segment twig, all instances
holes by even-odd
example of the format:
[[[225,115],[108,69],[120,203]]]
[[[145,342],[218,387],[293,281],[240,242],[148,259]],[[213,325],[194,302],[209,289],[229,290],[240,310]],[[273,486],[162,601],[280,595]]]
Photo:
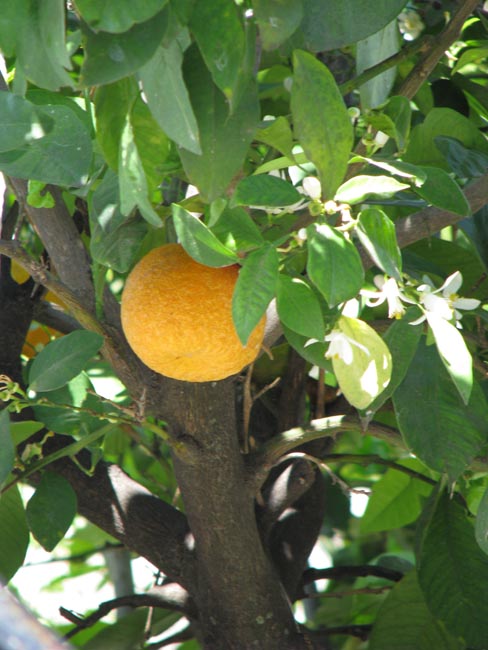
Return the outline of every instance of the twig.
[[[368,594],[373,595],[381,594],[392,589],[391,585],[384,585],[380,587],[365,587],[361,588],[337,591],[338,592],[327,592],[321,593],[317,592],[313,593],[303,593],[299,599],[313,599],[332,598],[339,599],[351,596]]]
[[[329,637],[335,635],[348,635],[357,637],[364,641],[368,639],[372,629],[372,625],[361,625],[348,625],[332,627],[322,630],[317,630],[313,631],[307,630],[307,634],[315,641],[328,641]]]
[[[70,610],[60,606],[60,614],[65,618],[77,626],[71,630],[64,636],[67,639],[71,638],[82,630],[92,626],[101,619],[115,609],[122,607],[130,607],[134,608],[145,607],[158,608],[188,614],[189,603],[182,600],[179,591],[176,595],[172,590],[174,584],[168,584],[153,589],[145,594],[133,594],[117,598],[101,603],[96,611],[85,617],[81,617]]]
[[[434,38],[428,35],[414,41],[406,45],[396,53],[371,67],[366,69],[362,73],[340,85],[339,89],[342,95],[345,95],[386,71],[396,66],[414,54],[421,52],[427,52],[432,45]]]
[[[367,565],[349,566],[337,566],[320,569],[311,568],[306,570],[303,575],[302,582],[302,586],[315,581],[324,579],[341,580],[360,577],[372,576],[397,582],[403,578],[403,573],[389,568],[378,565]]]
[[[329,454],[323,458],[324,461],[333,462],[341,462],[365,465],[376,464],[382,465],[403,473],[411,477],[427,483],[432,486],[437,485],[437,481],[427,476],[408,467],[391,460],[385,459],[377,455],[345,454]]]

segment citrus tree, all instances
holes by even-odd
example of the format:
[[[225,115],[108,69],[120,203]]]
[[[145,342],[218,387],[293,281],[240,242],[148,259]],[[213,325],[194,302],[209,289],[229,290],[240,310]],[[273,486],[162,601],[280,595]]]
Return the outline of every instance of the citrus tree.
[[[94,0],[6,0],[0,14],[0,48],[3,58],[0,100],[0,169],[3,181],[0,284],[0,574],[7,583],[23,563],[30,535],[50,552],[61,542],[77,513],[100,532],[93,537],[74,532],[68,544],[89,555],[107,539],[154,564],[159,577],[148,593],[121,593],[112,603],[90,603],[80,615],[63,609],[70,643],[87,648],[159,648],[172,643],[188,650],[348,648],[482,650],[488,643],[488,414],[486,374],[488,279],[488,149],[487,16],[478,0],[376,0],[120,0],[101,3]],[[349,501],[357,492],[370,494],[364,516],[351,515]],[[309,555],[317,544],[331,557],[323,566],[309,566]],[[134,611],[114,624],[103,616],[123,604]],[[179,619],[187,624],[165,639],[157,637]],[[21,485],[35,488],[27,501]]]

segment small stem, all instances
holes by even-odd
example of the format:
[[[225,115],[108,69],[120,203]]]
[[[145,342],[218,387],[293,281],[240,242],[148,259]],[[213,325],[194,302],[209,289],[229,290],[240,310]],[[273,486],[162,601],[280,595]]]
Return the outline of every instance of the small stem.
[[[434,39],[430,36],[425,36],[414,41],[405,46],[399,51],[386,59],[365,70],[360,74],[354,78],[347,81],[340,85],[339,89],[342,95],[346,95],[353,90],[361,86],[382,73],[399,64],[414,54],[428,50],[431,46]]]
[[[403,465],[391,460],[385,459],[377,455],[345,454],[329,454],[323,458],[324,461],[331,462],[351,463],[364,465],[377,464],[382,465],[403,473],[411,477],[427,483],[432,486],[437,485],[437,481],[423,474]]]

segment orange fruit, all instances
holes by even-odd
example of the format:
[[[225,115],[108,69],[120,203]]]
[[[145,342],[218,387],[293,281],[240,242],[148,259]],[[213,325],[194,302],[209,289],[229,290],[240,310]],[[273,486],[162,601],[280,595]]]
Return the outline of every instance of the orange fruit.
[[[61,336],[61,333],[56,330],[44,326],[40,326],[37,322],[33,321],[29,330],[21,353],[28,358],[32,358],[44,347],[52,340]]]
[[[235,329],[232,317],[232,297],[239,270],[238,265],[219,268],[208,267],[193,260],[179,244],[168,244],[151,251],[137,264],[128,276],[123,293],[121,307],[122,326],[127,340],[138,357],[150,368],[168,377],[191,382],[199,382],[220,380],[237,373],[257,357],[264,337],[265,316],[251,334],[245,347],[241,344]]]

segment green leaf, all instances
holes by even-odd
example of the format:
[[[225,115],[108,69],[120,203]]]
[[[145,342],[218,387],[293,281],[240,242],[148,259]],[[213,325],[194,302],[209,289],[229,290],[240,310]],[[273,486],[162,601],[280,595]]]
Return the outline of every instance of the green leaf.
[[[119,166],[120,210],[127,217],[137,205],[145,220],[157,228],[162,226],[161,219],[154,209],[148,197],[148,185],[146,175],[136,141],[134,129],[129,116],[128,116],[122,133],[119,154]]]
[[[230,3],[226,0],[214,0],[210,3],[205,0],[196,0],[190,21],[190,26],[206,65],[216,86],[222,91],[231,104],[235,103],[235,93],[244,61],[246,50],[246,39],[244,29],[239,16],[239,9],[234,3]]]
[[[389,172],[390,174],[402,177],[406,179],[417,186],[422,184],[427,178],[425,173],[421,167],[393,159],[376,158],[369,158],[361,156],[354,156],[351,162],[365,161],[374,166]]]
[[[294,331],[288,328],[282,323],[284,333],[287,340],[292,347],[307,361],[312,364],[330,371],[332,370],[332,364],[325,356],[328,349],[328,343],[319,341],[311,341],[310,337],[301,335]]]
[[[291,108],[295,133],[307,156],[317,169],[325,199],[332,199],[346,172],[349,157],[353,142],[353,129],[350,117],[334,78],[326,66],[316,59],[312,54],[302,51],[295,51],[293,55],[293,82],[291,94]]]
[[[182,70],[183,54],[180,42],[176,40],[166,47],[160,46],[153,57],[139,70],[139,74],[150,110],[161,128],[177,145],[197,155],[201,154],[199,131],[195,115],[190,101],[190,97],[184,81]]]
[[[208,266],[217,267],[227,266],[238,261],[237,255],[231,250],[224,245],[202,221],[177,204],[173,204],[172,209],[175,228],[179,241],[185,249],[189,255],[197,261]]]
[[[433,334],[439,354],[464,403],[468,405],[473,385],[473,370],[472,357],[460,332],[455,326],[441,317],[437,316],[433,313],[427,313],[427,320]]]
[[[147,21],[135,25],[127,31],[121,34],[113,34],[106,32],[97,33],[85,26],[85,50],[86,54],[81,71],[81,83],[85,86],[94,86],[113,82],[135,72],[153,56],[168,28],[171,15],[169,9],[165,8]]]
[[[237,333],[243,345],[246,345],[248,338],[264,314],[270,302],[275,295],[278,277],[279,258],[276,249],[270,245],[266,245],[261,248],[249,254],[240,271],[234,291],[232,303],[232,314]]]
[[[80,186],[86,183],[92,159],[92,146],[90,134],[84,122],[78,118],[76,112],[65,105],[52,105],[48,106],[38,106],[36,110],[41,116],[41,120],[45,120],[54,127],[41,138],[32,140],[21,148],[0,153],[0,170],[11,176],[27,179],[33,179],[46,183],[70,186]]]
[[[469,216],[471,212],[470,206],[464,194],[458,184],[451,178],[447,172],[440,168],[424,166],[420,168],[425,172],[426,180],[422,183],[412,188],[416,193],[429,203],[435,206],[463,216]]]
[[[134,264],[143,239],[148,230],[147,222],[138,217],[128,219],[120,212],[118,178],[114,172],[107,172],[104,178],[89,198],[90,238],[90,251],[93,258],[98,263],[122,273],[127,272]]]
[[[263,236],[251,217],[247,211],[240,207],[230,208],[226,207],[219,216],[217,220],[212,226],[212,231],[219,240],[226,246],[232,250],[246,252],[261,246],[264,242]]]
[[[28,0],[3,0],[2,5],[2,10],[0,13],[0,49],[6,58],[14,55],[18,39],[23,30],[27,20],[28,9],[29,5]]]
[[[259,28],[260,36],[264,50],[272,50],[277,48],[288,39],[299,26],[303,17],[303,8],[301,0],[254,0],[253,5],[254,15]]]
[[[0,488],[13,469],[15,458],[15,451],[11,433],[9,413],[5,408],[0,413],[0,447],[1,451],[0,456]]]
[[[262,126],[258,129],[255,135],[255,139],[268,145],[276,149],[283,154],[291,159],[293,158],[293,147],[294,145],[293,136],[288,119],[283,116],[279,116],[270,122],[267,120],[263,122]]]
[[[116,33],[126,32],[135,24],[146,21],[151,18],[165,6],[168,0],[147,0],[141,5],[135,4],[130,0],[119,0],[115,3],[98,2],[100,0],[76,0],[76,6],[83,19],[90,27],[95,32],[100,31]]]
[[[375,483],[365,512],[360,523],[360,529],[362,535],[404,527],[416,520],[422,512],[423,504],[423,498],[429,495],[432,488],[428,484],[405,473],[394,469],[388,469],[381,479]],[[401,464],[422,473],[423,469],[420,463],[415,459],[404,459]]]
[[[35,538],[45,550],[52,551],[55,547],[64,537],[75,516],[77,508],[76,496],[69,482],[61,476],[51,471],[46,471],[42,475],[35,492],[27,504],[26,511],[27,522],[30,530]]]
[[[488,488],[484,493],[478,507],[475,525],[475,535],[477,543],[483,552],[488,555]]]
[[[405,5],[405,0],[375,0],[374,11],[371,11],[371,2],[367,0],[322,0],[303,0],[303,9],[304,17],[301,27],[305,47],[315,52],[327,51],[337,49],[364,39],[377,32],[390,22],[398,15]]]
[[[439,167],[450,172],[449,166],[443,154],[436,145],[437,136],[455,136],[458,141],[468,149],[477,150],[481,153],[488,154],[488,143],[482,134],[470,120],[458,112],[448,108],[433,108],[427,115],[424,122],[413,128],[410,137],[410,143],[404,157],[405,161],[420,165],[426,165],[434,167]]]
[[[480,176],[485,173],[488,168],[488,155],[479,151],[467,148],[460,141],[455,138],[446,136],[438,136],[433,139],[436,146],[443,155],[453,172],[460,178],[470,178]]]
[[[472,523],[467,517],[464,508],[454,499],[444,492],[439,499],[427,523],[418,555],[419,582],[430,610],[435,617],[441,620],[453,635],[463,638],[469,647],[475,650],[484,650],[488,636],[488,600],[482,596],[488,583],[488,558],[478,546],[475,539]]]
[[[427,346],[421,341],[402,383],[392,397],[399,427],[409,449],[431,468],[442,473],[446,472],[451,481],[456,480],[486,443],[488,438],[488,407],[480,387],[474,383],[468,405],[464,405],[449,375],[445,369],[435,346]]]
[[[400,41],[397,20],[389,23],[382,29],[372,34],[365,39],[358,42],[356,46],[356,71],[358,75],[367,69],[383,61],[398,52],[400,45]],[[373,108],[385,102],[393,86],[397,72],[396,67],[392,67],[359,87],[361,105],[363,109]]]
[[[304,279],[280,274],[278,278],[277,301],[277,307],[280,320],[290,329],[304,336],[319,340],[323,340],[325,334],[323,318],[319,300],[309,285]]]
[[[402,260],[401,256],[401,252],[397,243],[395,225],[381,209],[377,208],[366,208],[360,213],[356,230],[358,237],[360,241],[367,251],[374,263],[388,275],[398,280],[401,279]]]
[[[25,557],[29,542],[29,532],[26,521],[24,508],[18,485],[14,485],[0,496],[0,520],[2,524],[0,527],[0,575],[3,581],[8,582],[22,565]]]
[[[219,197],[224,192],[235,175],[240,169],[245,159],[247,151],[259,121],[259,105],[255,83],[250,83],[238,107],[230,115],[228,104],[220,91],[214,84],[196,48],[192,47],[187,52],[184,64],[184,74],[199,129],[202,154],[197,155],[185,149],[179,151],[182,163],[191,183],[198,188],[203,199],[210,202]]]
[[[369,639],[369,650],[435,650],[464,650],[465,644],[448,633],[444,627],[429,610],[422,592],[419,586],[416,571],[412,570],[400,581],[393,588],[381,605]]]
[[[419,309],[415,307],[411,307],[407,311],[403,318],[394,321],[385,333],[383,339],[391,353],[392,359],[392,376],[389,384],[377,399],[373,401],[369,408],[373,412],[379,409],[394,393],[403,380],[410,364],[414,356],[423,333],[423,325],[411,326],[410,321],[416,320],[419,316]]]
[[[71,69],[71,63],[67,51],[65,35],[65,8],[64,3],[58,0],[46,0],[40,3],[30,2],[19,26],[21,30],[17,40],[17,64],[27,78],[39,87],[53,90],[57,90],[64,86],[71,87],[73,82],[66,69]]]
[[[29,390],[42,392],[54,390],[63,386],[82,371],[90,359],[99,351],[103,344],[103,337],[96,333],[84,330],[77,330],[49,343],[35,358],[29,370]]]
[[[315,285],[324,296],[328,303],[332,307],[351,298],[355,297],[361,288],[364,277],[364,271],[360,257],[355,247],[340,231],[325,224],[308,227],[308,252],[307,271],[310,278]]]
[[[389,98],[382,110],[385,115],[391,119],[394,125],[394,131],[393,136],[397,144],[399,151],[404,151],[408,144],[410,135],[412,109],[410,100],[406,97],[397,95]]]
[[[386,345],[379,335],[368,325],[362,320],[341,316],[337,322],[336,328],[346,339],[351,353],[351,360],[339,354],[332,355],[332,366],[340,387],[347,401],[353,406],[361,410],[366,409],[381,392],[387,387],[391,377],[392,366],[390,353]]]
[[[237,184],[232,200],[231,205],[238,205],[272,207],[288,206],[300,201],[304,197],[290,183],[280,178],[269,175],[255,175],[246,177]]]
[[[94,100],[97,129],[96,135],[106,161],[112,169],[117,170],[119,162],[120,139],[130,110],[139,92],[136,81],[132,76],[113,83],[101,85],[97,89],[94,96]]]
[[[29,101],[10,92],[0,92],[0,152],[5,152],[14,149],[19,149],[33,141],[38,140],[44,136],[51,130],[53,125],[52,120]]]
[[[338,202],[347,203],[352,205],[363,202],[369,197],[390,198],[396,193],[405,189],[409,189],[410,185],[398,181],[392,177],[380,175],[376,176],[359,175],[350,179],[338,188],[334,198]]]
[[[43,423],[35,421],[29,420],[17,422],[12,422],[10,425],[11,433],[14,445],[16,446],[20,444],[39,431],[44,427]]]

